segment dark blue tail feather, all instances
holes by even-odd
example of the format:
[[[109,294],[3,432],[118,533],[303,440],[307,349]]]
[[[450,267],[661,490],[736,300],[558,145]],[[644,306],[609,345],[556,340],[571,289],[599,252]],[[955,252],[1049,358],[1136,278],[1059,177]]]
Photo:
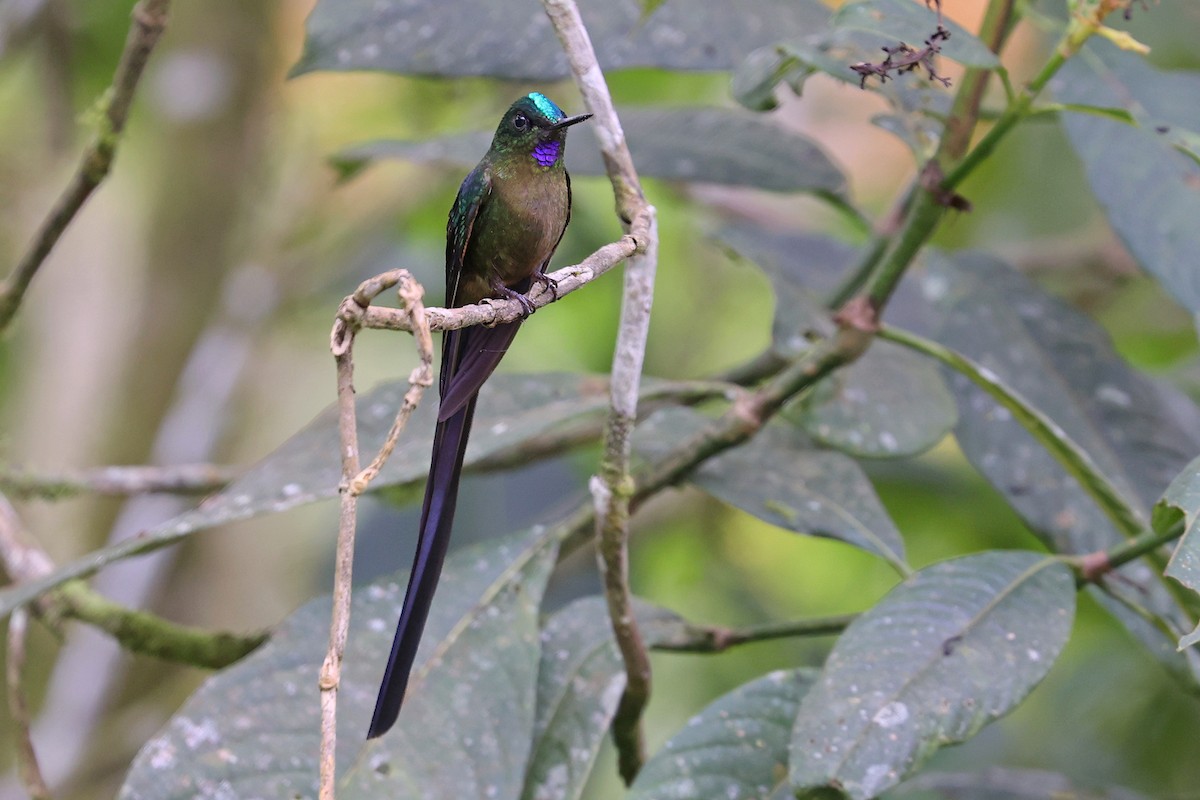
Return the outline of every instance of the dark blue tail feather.
[[[385,670],[367,738],[377,738],[391,728],[398,716],[448,547],[455,510],[460,476],[479,388],[496,367],[520,326],[520,321],[489,328],[478,327],[447,332],[444,341],[439,418],[435,431],[429,476],[427,480],[415,558],[388,663]]]

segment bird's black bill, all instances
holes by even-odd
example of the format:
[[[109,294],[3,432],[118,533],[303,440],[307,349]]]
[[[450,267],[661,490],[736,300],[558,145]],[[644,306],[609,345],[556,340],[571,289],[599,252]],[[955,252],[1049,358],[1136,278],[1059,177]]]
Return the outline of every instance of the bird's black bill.
[[[585,113],[563,119],[553,125],[549,130],[559,130],[590,119],[593,115],[590,113]]]

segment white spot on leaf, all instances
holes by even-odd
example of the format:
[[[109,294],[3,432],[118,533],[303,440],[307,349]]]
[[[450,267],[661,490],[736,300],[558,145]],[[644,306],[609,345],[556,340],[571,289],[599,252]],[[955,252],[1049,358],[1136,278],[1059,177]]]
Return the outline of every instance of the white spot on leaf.
[[[883,706],[873,717],[873,722],[883,728],[890,728],[903,723],[909,718],[909,712],[905,704],[897,701],[893,701]]]

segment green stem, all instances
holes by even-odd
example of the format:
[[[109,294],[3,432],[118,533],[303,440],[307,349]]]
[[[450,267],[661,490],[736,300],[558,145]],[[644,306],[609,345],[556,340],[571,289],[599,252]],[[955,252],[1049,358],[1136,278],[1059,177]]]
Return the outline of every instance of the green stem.
[[[991,155],[999,143],[1015,126],[1029,115],[1033,102],[1046,84],[1062,66],[1067,58],[1059,47],[1039,73],[1017,96],[983,138],[946,175],[941,183],[942,187],[948,190],[954,189],[987,158]]]
[[[1162,531],[1148,530],[1136,537],[1120,543],[1106,551],[1104,561],[1107,572],[1117,568],[1142,556],[1153,552],[1163,545],[1175,540],[1182,535],[1185,529],[1185,522],[1182,517],[1173,525]]]
[[[869,247],[854,270],[831,295],[826,303],[827,307],[833,309],[839,308],[858,292],[871,275],[885,252],[890,241],[887,235],[880,233],[872,237]]]
[[[877,314],[883,307],[914,257],[932,235],[945,212],[944,192],[936,190],[926,175],[941,176],[940,165],[960,161],[967,149],[979,118],[983,95],[992,69],[973,68],[967,70],[961,81],[936,154],[907,191],[907,212],[898,234],[875,243],[858,269],[858,274],[869,273],[863,289]],[[999,53],[1012,29],[1014,0],[994,0],[987,6],[978,37],[994,52]],[[930,165],[937,168],[929,173]]]
[[[1074,15],[1051,57],[1038,73],[1015,98],[990,130],[977,144],[945,177],[941,184],[944,189],[951,190],[956,187],[993,152],[998,144],[1016,125],[1030,114],[1033,102],[1066,61],[1077,53],[1082,46],[1100,27],[1100,20],[1088,20]]]
[[[1137,506],[1126,498],[1116,485],[1110,482],[1087,453],[1058,426],[1017,392],[1006,386],[992,373],[961,354],[938,343],[912,333],[885,326],[879,333],[881,337],[936,359],[968,378],[1002,406],[1034,437],[1093,498],[1101,509],[1124,535],[1132,540],[1141,537],[1147,529],[1147,524],[1136,510]]]
[[[126,649],[132,652],[209,669],[220,669],[239,660],[261,645],[269,637],[264,633],[241,636],[223,632],[214,632],[176,624],[149,613],[129,609],[98,594],[81,582],[76,581],[62,585],[55,594],[55,601],[60,605],[56,610],[63,615],[93,625],[110,634]]]

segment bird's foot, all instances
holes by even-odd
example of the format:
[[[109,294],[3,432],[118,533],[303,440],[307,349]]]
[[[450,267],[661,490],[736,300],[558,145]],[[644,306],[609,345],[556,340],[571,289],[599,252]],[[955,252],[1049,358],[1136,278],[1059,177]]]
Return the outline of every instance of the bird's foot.
[[[556,301],[559,299],[558,288],[558,281],[542,272],[536,272],[532,277],[533,281],[541,285],[551,293],[552,299]]]
[[[521,318],[524,319],[531,315],[537,308],[530,299],[526,295],[513,290],[498,281],[493,280],[491,284],[492,290],[498,295],[500,299],[511,300],[515,300],[520,303],[522,310]]]

